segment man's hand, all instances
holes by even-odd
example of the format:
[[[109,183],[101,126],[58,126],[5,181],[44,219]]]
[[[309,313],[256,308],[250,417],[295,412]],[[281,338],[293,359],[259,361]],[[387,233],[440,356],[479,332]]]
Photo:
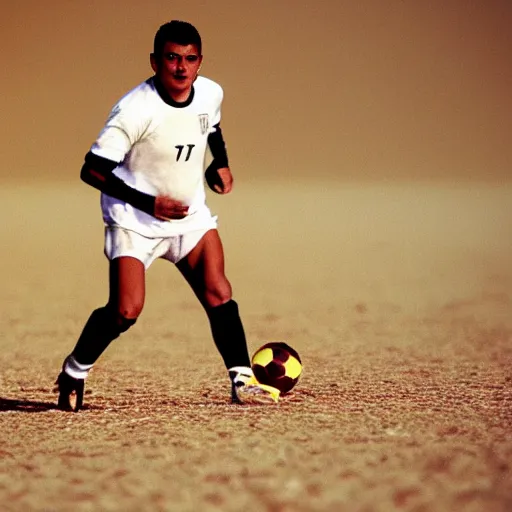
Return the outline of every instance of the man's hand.
[[[155,200],[154,215],[157,219],[164,220],[183,219],[188,215],[188,211],[189,207],[184,205],[180,202],[172,199],[166,196],[157,196]]]
[[[224,167],[219,169],[211,168],[207,169],[205,173],[205,178],[207,183],[211,190],[219,194],[226,194],[232,191],[233,185],[233,177],[229,167]]]

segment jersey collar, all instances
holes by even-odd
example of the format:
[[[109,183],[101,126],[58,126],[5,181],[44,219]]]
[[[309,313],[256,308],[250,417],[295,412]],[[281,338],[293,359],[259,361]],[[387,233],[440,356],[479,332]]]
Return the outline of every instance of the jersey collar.
[[[156,76],[153,76],[151,79],[154,85],[157,92],[163,101],[167,104],[173,107],[178,108],[183,108],[189,106],[192,102],[195,94],[195,90],[193,85],[189,96],[186,101],[181,102],[177,102],[169,95]]]

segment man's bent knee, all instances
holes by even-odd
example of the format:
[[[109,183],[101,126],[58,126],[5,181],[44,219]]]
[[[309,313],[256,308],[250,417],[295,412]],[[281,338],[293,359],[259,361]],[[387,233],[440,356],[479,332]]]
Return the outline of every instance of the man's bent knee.
[[[120,333],[126,332],[129,328],[135,324],[137,320],[137,318],[127,318],[124,316],[120,314],[118,314],[116,318],[116,322],[119,329]]]
[[[140,309],[129,310],[128,308],[121,310],[114,307],[109,307],[111,317],[115,326],[120,333],[126,332],[129,328],[135,324],[137,320],[140,313]]]
[[[216,307],[226,303],[230,301],[232,297],[232,292],[230,284],[226,281],[225,285],[214,287],[216,288],[205,290],[204,303],[205,307],[208,308]]]

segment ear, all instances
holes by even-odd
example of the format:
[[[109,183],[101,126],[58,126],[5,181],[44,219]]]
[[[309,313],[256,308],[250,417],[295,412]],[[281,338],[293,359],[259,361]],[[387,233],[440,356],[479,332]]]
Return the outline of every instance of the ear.
[[[157,73],[158,69],[158,65],[156,57],[154,53],[151,53],[150,56],[150,62],[152,70],[156,73]]]
[[[199,71],[200,73],[203,58],[201,54],[199,57],[199,63],[196,73],[196,79],[197,77],[198,75],[199,77]]]

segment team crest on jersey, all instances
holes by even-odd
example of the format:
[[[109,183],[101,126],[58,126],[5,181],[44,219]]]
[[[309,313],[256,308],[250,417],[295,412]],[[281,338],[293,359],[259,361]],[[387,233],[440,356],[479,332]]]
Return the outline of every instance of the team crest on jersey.
[[[203,135],[207,133],[209,130],[209,115],[207,114],[200,114],[198,115],[201,131]]]

